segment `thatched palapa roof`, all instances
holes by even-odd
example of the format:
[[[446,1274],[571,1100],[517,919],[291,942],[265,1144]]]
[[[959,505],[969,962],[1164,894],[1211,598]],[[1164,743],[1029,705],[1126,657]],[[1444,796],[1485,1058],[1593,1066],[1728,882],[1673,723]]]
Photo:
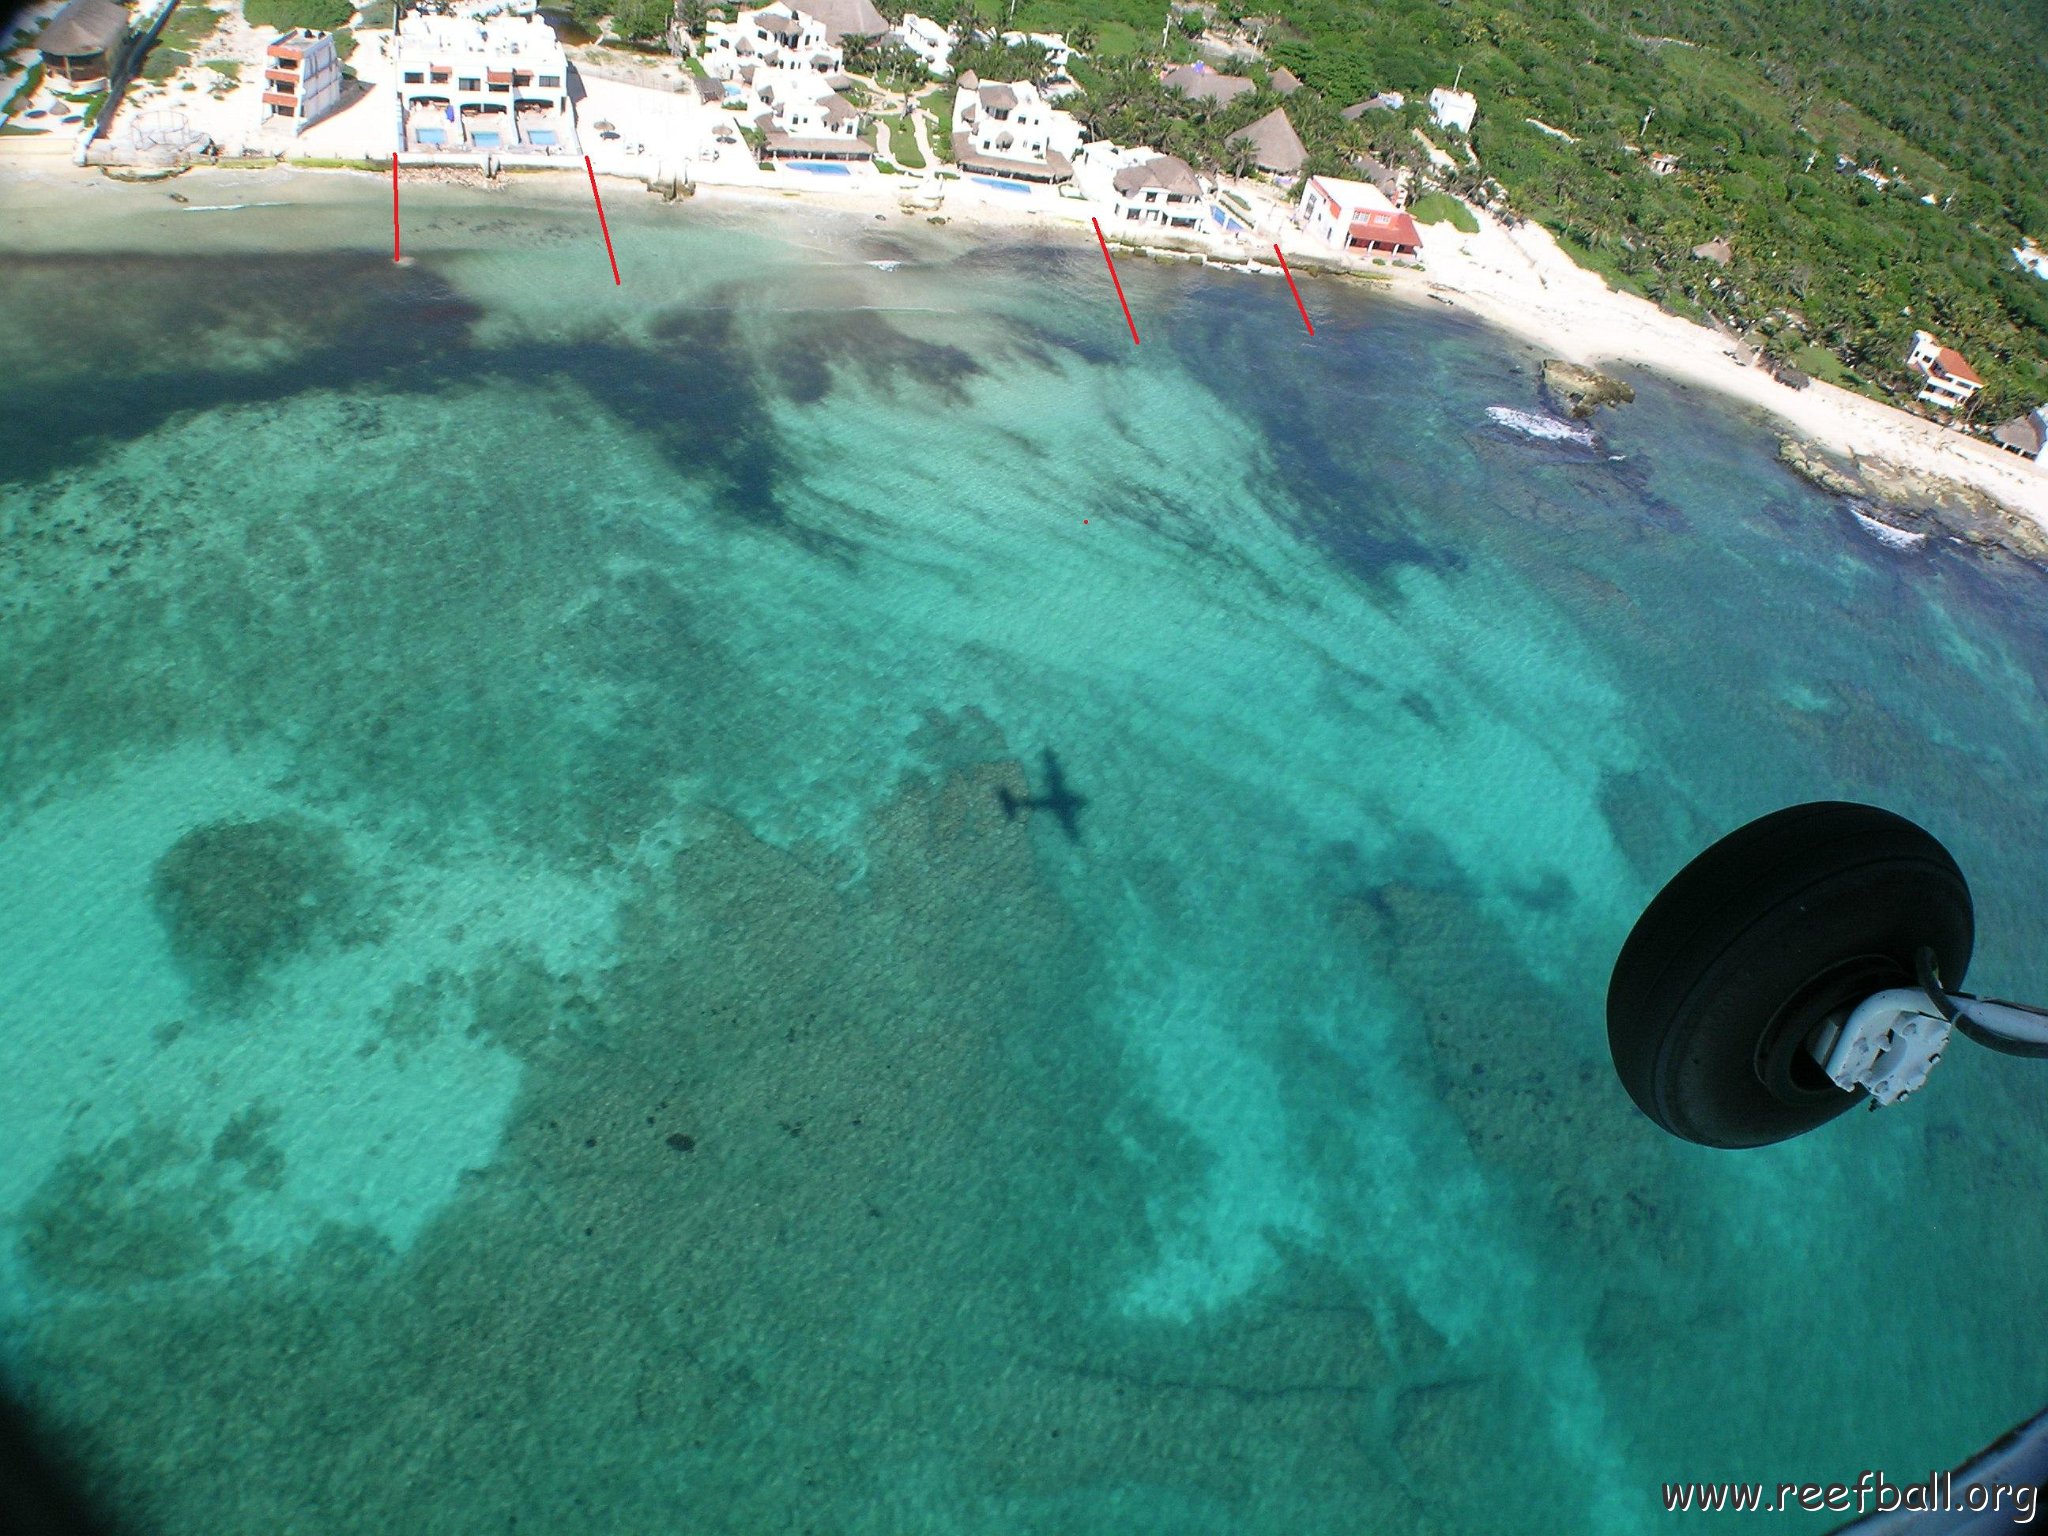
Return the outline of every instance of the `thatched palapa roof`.
[[[76,58],[109,52],[120,43],[128,28],[130,17],[126,7],[111,0],[72,0],[41,33],[35,45],[44,56],[55,58]]]
[[[1285,174],[1298,171],[1306,159],[1306,151],[1283,109],[1276,109],[1232,137],[1249,139],[1255,147],[1257,165],[1264,170]]]

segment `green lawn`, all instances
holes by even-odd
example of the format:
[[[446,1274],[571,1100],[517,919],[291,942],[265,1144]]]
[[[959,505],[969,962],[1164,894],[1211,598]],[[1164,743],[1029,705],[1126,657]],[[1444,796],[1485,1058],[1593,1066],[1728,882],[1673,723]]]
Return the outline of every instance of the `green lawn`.
[[[932,134],[932,145],[935,153],[945,160],[953,159],[952,142],[954,89],[950,83],[946,83],[924,98],[935,118],[935,124]]]
[[[1832,352],[1818,345],[1807,345],[1794,354],[1791,360],[1795,366],[1813,377],[1829,383],[1849,388],[1853,381],[1848,371]]]
[[[1415,200],[1408,210],[1417,223],[1428,224],[1448,222],[1461,233],[1478,233],[1479,225],[1471,210],[1457,198],[1441,192],[1431,192]]]
[[[151,47],[143,63],[140,73],[143,79],[159,82],[165,81],[192,61],[190,55],[170,47],[160,41]]]
[[[927,163],[917,144],[908,112],[901,117],[888,119],[890,155],[899,166],[914,169],[924,168]]]
[[[1127,55],[1139,49],[1141,38],[1139,32],[1126,22],[1112,20],[1101,23],[1098,29],[1099,36],[1095,56],[1109,58]]]

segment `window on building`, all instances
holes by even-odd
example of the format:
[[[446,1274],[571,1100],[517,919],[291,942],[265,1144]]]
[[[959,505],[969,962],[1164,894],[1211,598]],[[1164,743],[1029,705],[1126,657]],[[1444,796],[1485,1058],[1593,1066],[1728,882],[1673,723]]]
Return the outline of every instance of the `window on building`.
[[[493,93],[508,94],[511,89],[510,83],[500,83],[494,82],[489,85],[489,91]]]
[[[448,70],[431,70],[430,75],[430,83],[446,84],[451,76]]]
[[[410,84],[425,83],[423,71],[407,71],[404,75],[404,82]]]
[[[544,88],[559,88],[561,84],[561,77],[554,75],[544,75],[539,77],[539,85]]]
[[[458,88],[463,91],[474,92],[480,88],[480,80],[476,77],[465,77],[458,80]]]

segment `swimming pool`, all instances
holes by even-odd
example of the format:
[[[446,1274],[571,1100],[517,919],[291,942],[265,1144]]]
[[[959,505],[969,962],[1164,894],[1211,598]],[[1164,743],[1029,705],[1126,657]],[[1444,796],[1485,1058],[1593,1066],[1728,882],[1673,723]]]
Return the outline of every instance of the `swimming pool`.
[[[997,178],[974,176],[971,180],[994,189],[1029,196],[1030,187],[1019,183]]]
[[[537,146],[555,146],[559,141],[558,136],[553,130],[543,129],[534,129],[528,135],[529,142]]]
[[[474,132],[471,136],[472,142],[480,148],[493,149],[500,147],[502,143],[502,136],[498,131],[485,130]]]
[[[815,174],[838,175],[843,176],[850,175],[850,169],[843,164],[831,163],[814,163],[799,161],[787,161],[782,163],[789,169]]]
[[[416,131],[416,137],[421,144],[440,145],[447,143],[447,136],[444,130],[437,128],[421,128]]]

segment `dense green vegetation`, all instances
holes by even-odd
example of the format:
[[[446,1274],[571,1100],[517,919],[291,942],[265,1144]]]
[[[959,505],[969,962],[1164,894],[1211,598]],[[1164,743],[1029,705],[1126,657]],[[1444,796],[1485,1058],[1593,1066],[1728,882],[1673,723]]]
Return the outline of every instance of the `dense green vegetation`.
[[[1929,328],[1963,352],[1988,382],[1975,417],[1992,421],[2048,398],[2048,287],[2009,259],[2023,235],[2048,238],[2048,8],[1996,0],[1544,0],[1276,0],[1257,9],[1278,21],[1247,24],[1269,64],[1288,66],[1310,88],[1283,100],[1317,170],[1339,169],[1361,151],[1393,164],[1424,165],[1411,130],[1428,125],[1420,100],[1459,71],[1481,105],[1470,148],[1477,163],[1437,177],[1446,190],[1543,223],[1579,261],[1678,312],[1722,323],[1808,371],[1882,393],[1911,392],[1902,362],[1914,328]],[[1154,0],[1021,0],[1014,11],[985,0],[984,22],[1080,35],[1127,27],[1142,44],[1127,62],[1097,54],[1074,69],[1089,95],[1076,107],[1094,132],[1160,147],[1216,169],[1236,169],[1231,133],[1283,99],[1261,92],[1208,115],[1156,88],[1159,62],[1192,56],[1192,38]],[[1409,108],[1346,123],[1334,110],[1385,88],[1407,93]],[[1213,38],[1254,7],[1226,0],[1198,18]],[[1735,252],[1728,268],[1692,258],[1692,247],[1725,235]],[[1677,155],[1675,174],[1652,174],[1651,153]],[[1530,117],[1572,136],[1545,135]]]
[[[179,51],[192,52],[216,30],[224,15],[223,11],[195,5],[180,4],[166,20],[158,35],[158,42]]]
[[[1087,88],[1083,100],[1069,104],[1093,135],[1123,144],[1146,143],[1199,167],[1243,176],[1254,169],[1252,149],[1242,130],[1283,105],[1308,156],[1305,169],[1307,174],[1340,174],[1349,170],[1353,156],[1368,146],[1364,133],[1342,119],[1337,105],[1312,89],[1284,96],[1264,84],[1226,104],[1203,106],[1160,84],[1157,61],[1141,53],[1127,58],[1073,66],[1075,78]]]
[[[699,2],[680,7],[675,0],[570,0],[568,11],[575,23],[594,39],[608,30],[615,37],[636,43],[655,43],[665,38],[672,21],[680,19],[686,29],[700,32],[710,8]]]
[[[921,58],[894,40],[849,35],[842,44],[846,66],[849,70],[870,77],[887,90],[909,91],[930,81],[931,74]]]
[[[354,14],[353,0],[244,0],[243,8],[246,19],[253,25],[269,26],[281,32],[299,28],[330,32],[346,26]]]

